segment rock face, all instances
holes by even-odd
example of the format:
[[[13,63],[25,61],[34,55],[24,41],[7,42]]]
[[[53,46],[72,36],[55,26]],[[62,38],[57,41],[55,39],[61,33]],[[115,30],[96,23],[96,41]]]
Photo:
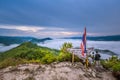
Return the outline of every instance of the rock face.
[[[98,67],[91,68],[87,69],[80,63],[78,62],[73,65],[72,66],[71,62],[62,62],[60,63],[54,63],[47,65],[31,64],[24,64],[13,67],[11,67],[11,66],[0,70],[0,80],[116,80],[112,75],[112,73],[108,71],[106,71],[102,68],[100,68],[100,66],[98,71]]]

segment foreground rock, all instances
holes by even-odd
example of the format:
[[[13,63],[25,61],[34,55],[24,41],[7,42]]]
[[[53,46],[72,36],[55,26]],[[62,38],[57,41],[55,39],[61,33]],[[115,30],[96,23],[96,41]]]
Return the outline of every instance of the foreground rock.
[[[0,80],[117,80],[111,75],[113,74],[109,71],[105,71],[101,66],[101,68],[95,67],[95,69],[91,69],[91,68],[86,70],[84,66],[80,63],[78,62],[73,65],[69,62],[62,62],[60,63],[53,63],[49,65],[45,65],[33,64],[23,64],[18,66],[5,68],[0,70]]]

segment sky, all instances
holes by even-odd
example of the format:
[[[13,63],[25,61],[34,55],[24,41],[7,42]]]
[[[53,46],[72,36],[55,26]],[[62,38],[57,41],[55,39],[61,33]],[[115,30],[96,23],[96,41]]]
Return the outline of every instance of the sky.
[[[84,28],[85,26],[87,29],[87,35],[92,36],[114,35],[120,35],[120,0],[0,0],[0,35],[3,36],[31,36],[40,38],[43,37],[63,37],[76,36],[80,36],[83,34]]]

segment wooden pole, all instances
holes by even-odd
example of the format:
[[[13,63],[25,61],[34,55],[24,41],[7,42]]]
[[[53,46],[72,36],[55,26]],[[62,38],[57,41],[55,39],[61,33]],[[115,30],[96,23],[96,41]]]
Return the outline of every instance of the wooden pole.
[[[88,55],[86,58],[86,68],[88,68]]]
[[[74,63],[74,53],[72,53],[72,66]]]
[[[86,57],[85,64],[86,70],[87,70],[89,63],[88,59],[88,55],[86,53]]]

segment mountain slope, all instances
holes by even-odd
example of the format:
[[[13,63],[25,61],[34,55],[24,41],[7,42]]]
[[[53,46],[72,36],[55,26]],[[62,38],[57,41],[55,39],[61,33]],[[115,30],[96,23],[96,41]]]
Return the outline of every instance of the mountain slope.
[[[59,53],[59,51],[54,49],[51,49],[46,47],[36,46],[38,45],[30,42],[26,42],[24,43],[23,43],[19,46],[10,50],[0,54],[0,66],[1,68],[4,67],[11,65],[15,65],[26,62],[29,62],[33,60],[33,62],[48,63],[53,62],[55,59],[56,61],[56,59],[55,55],[56,57]],[[50,58],[50,62],[49,60]],[[47,57],[49,58],[46,58]]]

